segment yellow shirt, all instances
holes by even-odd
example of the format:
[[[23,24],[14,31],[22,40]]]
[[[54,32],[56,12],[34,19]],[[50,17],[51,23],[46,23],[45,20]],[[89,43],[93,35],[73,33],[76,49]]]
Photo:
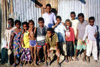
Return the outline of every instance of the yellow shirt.
[[[23,48],[29,48],[29,32],[27,30],[24,34],[23,38],[24,44],[25,46],[22,45]]]

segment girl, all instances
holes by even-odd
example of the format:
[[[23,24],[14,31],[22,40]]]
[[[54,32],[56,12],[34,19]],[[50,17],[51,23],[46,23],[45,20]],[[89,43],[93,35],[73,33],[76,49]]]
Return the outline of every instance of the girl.
[[[73,28],[71,26],[71,22],[68,18],[65,23],[66,27],[66,31],[65,35],[66,43],[67,52],[66,61],[68,61],[68,57],[69,57],[69,61],[73,60],[72,59],[73,54],[74,56],[74,45],[73,45],[75,40]]]
[[[35,37],[36,33],[36,28],[34,26],[34,21],[33,20],[29,20],[29,29],[28,30],[29,34],[29,38],[30,42],[29,40],[30,44],[30,48],[32,59],[33,60],[34,58],[34,60],[31,65],[35,64],[33,65],[37,66],[36,63],[36,35]],[[34,53],[34,57],[33,55]],[[34,52],[33,53],[33,51],[34,51]]]
[[[23,62],[25,64],[27,62],[28,62],[28,64],[31,59],[31,53],[29,47],[29,32],[27,31],[28,29],[28,23],[27,22],[23,22],[22,24],[23,28],[22,35],[22,45],[23,49],[21,57],[21,67]]]
[[[13,67],[16,67],[16,61],[18,60],[16,59],[20,57],[21,49],[21,36],[22,32],[20,26],[21,26],[21,22],[18,20],[16,20],[15,23],[16,28],[13,32],[12,30],[11,41],[11,42],[13,45],[12,46],[13,46],[14,56],[14,62]],[[11,46],[11,43],[10,45]],[[11,48],[12,48],[12,47],[11,47]]]

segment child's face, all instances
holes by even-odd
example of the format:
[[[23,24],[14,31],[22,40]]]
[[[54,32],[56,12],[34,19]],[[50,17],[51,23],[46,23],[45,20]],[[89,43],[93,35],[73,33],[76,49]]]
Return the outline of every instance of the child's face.
[[[62,21],[58,18],[56,19],[58,23],[58,24]]]
[[[75,14],[71,14],[71,19],[74,20],[75,18]]]
[[[48,13],[52,10],[51,9],[48,5],[46,8],[46,12]]]
[[[8,19],[8,23],[11,27],[12,26],[12,22],[9,20]]]
[[[94,20],[89,20],[90,25],[93,26],[94,24]]]
[[[18,23],[16,23],[16,27],[19,28],[20,28],[20,24]]]
[[[66,25],[70,27],[71,23],[70,25],[70,21],[69,23],[67,20]]]
[[[40,27],[43,27],[44,26],[44,22],[42,21],[40,21],[38,22]]]
[[[34,25],[31,21],[29,24],[30,29],[31,28],[35,27],[34,26]]]
[[[28,28],[26,24],[24,24],[23,27],[24,30],[28,30],[26,29]]]
[[[52,36],[52,32],[51,31],[47,31],[47,36],[50,37]]]
[[[83,22],[84,21],[84,17],[80,16],[78,18],[80,22]]]

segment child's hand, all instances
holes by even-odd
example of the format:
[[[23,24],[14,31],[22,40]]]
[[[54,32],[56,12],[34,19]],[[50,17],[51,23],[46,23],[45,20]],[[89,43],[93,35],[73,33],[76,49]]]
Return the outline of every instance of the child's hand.
[[[83,45],[85,42],[86,41],[83,41]]]
[[[97,33],[96,34],[95,32],[94,37],[97,38]]]
[[[75,41],[73,41],[73,44],[75,44]]]
[[[68,38],[68,36],[64,36],[66,37],[67,40]]]

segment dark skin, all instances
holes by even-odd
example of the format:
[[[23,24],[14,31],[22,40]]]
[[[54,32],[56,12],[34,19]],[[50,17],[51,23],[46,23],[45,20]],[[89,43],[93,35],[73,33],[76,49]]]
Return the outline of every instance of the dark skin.
[[[54,33],[50,31],[47,31],[47,35],[50,39],[54,34]],[[56,48],[56,53],[60,54],[60,50],[58,48],[58,42],[56,42],[56,46],[55,50]],[[50,46],[48,42],[47,45],[47,51],[49,55],[51,50],[52,51],[51,49],[50,51]],[[60,57],[58,55],[57,57],[57,62],[59,65],[59,61]],[[48,57],[50,61],[51,61],[50,57]]]
[[[46,45],[44,45],[43,48],[43,50],[45,58],[45,63],[47,63],[47,59],[46,50]],[[39,21],[38,23],[40,28],[43,28],[44,26],[44,22],[43,21]],[[39,55],[37,55],[40,63],[41,60],[40,59],[39,53],[41,48],[37,48],[37,53]]]
[[[76,14],[72,14],[70,15],[72,20],[74,20],[76,16],[74,15]]]
[[[81,24],[84,22],[84,17],[80,16],[78,18]],[[86,57],[86,50],[84,50],[84,54],[83,61],[85,61]],[[75,58],[76,61],[77,59],[77,55],[79,50],[76,49]],[[77,28],[77,33],[76,37],[78,40],[78,32],[79,32]]]
[[[46,9],[46,11],[49,15],[51,12],[51,7],[47,6]]]
[[[89,20],[89,24],[92,26],[93,26],[95,21],[93,20]],[[97,32],[94,34],[95,38],[97,38]],[[85,43],[85,41],[82,42]]]
[[[26,24],[24,24],[23,27],[23,33],[22,31],[23,35],[25,31],[27,31],[28,28]],[[23,41],[23,39],[22,37],[22,43],[24,47],[25,45]]]
[[[51,28],[55,28],[59,23],[60,25],[61,21],[58,17],[56,20],[57,20],[56,24]]]
[[[29,24],[29,30],[28,28],[29,34],[29,39],[31,40],[35,40],[36,39],[35,36],[36,32],[36,28],[35,28],[33,23],[31,21]],[[33,62],[32,61],[31,65],[35,64],[33,65],[37,66],[36,61],[36,46],[32,47],[30,45],[30,49]],[[33,30],[34,27],[34,32]],[[34,55],[34,56],[33,57],[33,55]],[[33,59],[34,59],[34,60],[33,61]]]
[[[15,32],[16,31],[17,33],[21,32],[20,24],[18,23],[17,22],[15,26],[16,26]],[[13,42],[13,41],[15,34],[12,34],[11,38],[11,42],[9,43],[11,43],[10,46],[12,50],[12,45],[11,45]],[[14,64],[16,64],[16,57],[14,55]],[[20,40],[21,40],[21,39],[20,38]]]

